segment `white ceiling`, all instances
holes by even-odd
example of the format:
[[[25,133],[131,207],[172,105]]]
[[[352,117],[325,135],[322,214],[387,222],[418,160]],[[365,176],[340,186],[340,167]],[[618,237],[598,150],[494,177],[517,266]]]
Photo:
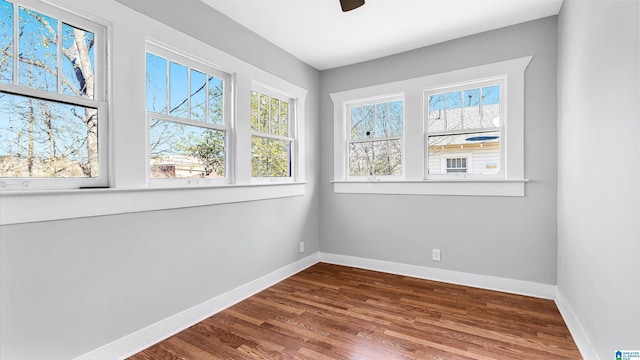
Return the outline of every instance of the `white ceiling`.
[[[369,60],[497,28],[558,14],[563,0],[366,0],[366,5],[347,13],[342,13],[338,0],[202,0],[202,1],[313,67],[322,70]]]

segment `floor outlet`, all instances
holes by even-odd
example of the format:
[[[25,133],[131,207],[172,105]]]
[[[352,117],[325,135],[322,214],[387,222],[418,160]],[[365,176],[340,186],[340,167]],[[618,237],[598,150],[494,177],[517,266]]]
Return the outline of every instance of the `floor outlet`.
[[[440,262],[441,260],[441,253],[440,249],[433,249],[432,252],[432,260],[435,261]]]

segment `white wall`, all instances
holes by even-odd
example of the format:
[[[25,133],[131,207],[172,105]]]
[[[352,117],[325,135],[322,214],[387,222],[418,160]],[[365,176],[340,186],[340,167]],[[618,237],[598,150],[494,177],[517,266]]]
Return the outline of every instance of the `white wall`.
[[[640,182],[640,154],[639,31],[640,9],[637,1],[565,1],[559,16],[558,91],[558,127],[559,149],[558,176],[558,289],[580,322],[599,359],[613,359],[616,350],[640,350]]]
[[[532,60],[525,73],[525,177],[532,181],[526,185],[526,197],[501,197],[334,194],[331,183],[333,172],[333,153],[324,150],[321,155],[321,248],[323,252],[527,281],[554,285],[556,281],[556,60],[557,17],[550,17],[539,20],[467,37],[368,62],[321,72],[321,149],[333,149],[333,105],[328,94],[358,88],[434,74],[532,55]],[[431,262],[431,248],[442,249],[442,262]]]
[[[285,266],[319,250],[319,203],[316,189],[318,148],[317,135],[319,72],[197,1],[188,1],[192,11],[183,15],[185,1],[156,5],[171,17],[167,22],[175,28],[193,29],[203,42],[203,50],[209,44],[252,65],[308,90],[306,109],[306,190],[304,196],[218,205],[6,225],[0,226],[0,359],[71,359],[188,309]],[[110,23],[112,32],[113,80],[113,111],[111,125],[119,136],[113,140],[116,160],[129,156],[144,159],[144,155],[122,152],[123,148],[144,150],[144,80],[137,71],[144,69],[145,36],[178,32],[111,0],[95,1],[64,0],[65,4]],[[118,185],[132,185],[136,176],[144,176],[144,167],[135,166],[136,162],[120,162],[116,169],[121,180]],[[59,202],[47,212],[54,213],[69,205],[64,196],[58,196]],[[305,240],[306,253],[300,255],[298,244]],[[175,196],[175,193],[159,191],[156,196]],[[131,202],[137,202],[135,190]],[[139,84],[131,79],[142,78]],[[150,7],[158,3],[147,2]]]

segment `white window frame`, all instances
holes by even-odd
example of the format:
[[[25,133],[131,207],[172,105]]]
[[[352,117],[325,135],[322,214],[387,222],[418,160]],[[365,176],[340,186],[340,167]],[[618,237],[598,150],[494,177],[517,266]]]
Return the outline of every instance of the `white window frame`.
[[[519,58],[400,81],[339,92],[330,94],[334,107],[334,167],[333,188],[335,193],[446,195],[502,196],[525,196],[525,184],[529,181],[524,176],[524,85],[525,71],[532,58],[528,56]],[[503,108],[501,114],[502,140],[501,145],[504,153],[500,177],[489,176],[454,178],[425,178],[427,170],[425,124],[425,106],[423,102],[425,90],[456,86],[467,86],[471,83],[503,77],[505,86],[501,88],[501,96],[508,100],[500,103]],[[395,180],[375,179],[350,179],[346,170],[346,148],[344,144],[346,137],[346,105],[356,99],[374,98],[395,93],[405,93],[404,112],[405,123],[404,130],[405,134],[404,175],[402,179]],[[421,119],[416,122],[409,119]]]
[[[187,75],[190,79],[192,69],[208,75],[212,75],[223,80],[223,120],[221,125],[163,114],[146,111],[146,147],[147,151],[146,158],[146,183],[150,186],[186,186],[219,185],[229,184],[233,176],[233,155],[229,150],[233,148],[230,144],[234,138],[230,117],[231,101],[233,97],[232,91],[231,76],[212,65],[175,50],[147,41],[145,54],[150,53],[166,59],[169,63],[173,62],[185,66],[188,70]],[[225,176],[219,179],[201,178],[151,178],[151,171],[150,126],[152,119],[164,121],[207,129],[225,131]],[[167,87],[167,101],[169,102],[170,87]],[[190,103],[190,95],[187,103]],[[169,77],[169,71],[166,76]]]
[[[90,178],[0,178],[0,192],[9,191],[50,190],[88,188],[103,188],[109,186],[109,162],[108,155],[109,133],[108,126],[109,122],[108,101],[107,51],[108,47],[107,29],[105,25],[49,4],[32,0],[8,0],[14,7],[14,54],[19,53],[19,38],[16,21],[19,5],[57,19],[59,30],[63,22],[93,33],[94,37],[94,76],[96,80],[93,99],[87,99],[65,94],[37,89],[19,85],[18,65],[20,61],[14,58],[13,70],[14,75],[12,84],[0,83],[0,91],[14,95],[67,104],[98,109],[98,176]],[[62,59],[58,59],[58,68],[60,68]],[[62,79],[58,75],[58,88]]]
[[[255,184],[272,183],[292,183],[297,181],[299,172],[298,165],[298,113],[298,100],[294,97],[267,85],[254,81],[252,81],[251,90],[268,96],[288,103],[288,132],[289,136],[281,136],[267,133],[251,129],[251,137],[257,136],[263,138],[287,141],[290,143],[289,166],[289,176],[277,177],[263,177],[251,176],[251,182]],[[251,157],[253,153],[251,149]]]
[[[363,99],[359,99],[352,101],[345,102],[345,118],[344,125],[346,126],[344,143],[345,147],[344,151],[345,155],[345,173],[348,180],[367,180],[371,181],[394,180],[399,180],[403,178],[404,170],[404,131],[405,127],[404,100],[404,93],[398,93],[396,94],[391,94],[378,97]],[[401,175],[381,175],[359,176],[351,176],[349,167],[350,161],[350,145],[354,142],[363,142],[381,140],[393,140],[396,139],[401,139]],[[402,134],[399,136],[379,138],[363,139],[354,141],[350,138],[351,122],[351,109],[355,107],[360,107],[368,105],[376,105],[382,103],[388,103],[399,100],[403,102],[403,112],[402,116],[403,130]]]
[[[504,124],[508,123],[506,111],[506,105],[508,101],[506,87],[506,77],[499,77],[499,78],[474,81],[462,84],[458,84],[427,89],[423,93],[425,141],[425,173],[424,178],[429,180],[450,179],[505,179],[504,165],[506,144],[505,137]],[[451,131],[446,130],[438,132],[429,133],[428,128],[428,119],[429,105],[428,100],[431,95],[454,92],[486,87],[496,85],[500,86],[500,123],[498,127],[487,129],[470,129]],[[476,133],[481,134],[487,132],[500,132],[500,168],[498,174],[474,174],[469,172],[465,173],[447,173],[443,170],[441,174],[429,174],[429,159],[428,138],[432,135],[453,135],[471,133]],[[446,112],[443,120],[446,121]]]
[[[107,59],[109,90],[109,183],[104,188],[43,190],[6,189],[0,192],[0,225],[16,224],[148,211],[175,209],[304,196],[307,188],[306,173],[307,169],[305,156],[307,143],[305,134],[308,90],[262,68],[235,57],[196,38],[111,1],[100,2],[76,0],[66,1],[50,0],[47,4],[58,3],[68,11],[105,26],[109,41],[106,45],[110,55]],[[229,156],[228,165],[233,167],[228,184],[171,186],[149,186],[146,180],[147,136],[146,112],[145,59],[147,41],[169,49],[176,49],[198,61],[213,65],[221,71],[230,74],[233,97],[230,101],[230,125],[234,130],[228,145]],[[251,150],[250,145],[251,134],[250,121],[250,92],[253,82],[268,85],[296,99],[296,148],[295,181],[284,183],[254,183],[250,171]]]

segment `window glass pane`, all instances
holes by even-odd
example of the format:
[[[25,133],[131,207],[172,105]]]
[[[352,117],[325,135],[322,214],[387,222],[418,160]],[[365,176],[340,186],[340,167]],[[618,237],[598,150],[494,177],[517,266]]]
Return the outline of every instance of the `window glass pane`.
[[[184,118],[188,118],[188,99],[189,95],[188,80],[188,69],[184,66],[170,61],[170,108],[169,115]]]
[[[190,72],[190,95],[191,119],[198,121],[206,121],[206,111],[207,101],[206,90],[207,80],[206,75],[198,71],[191,69]]]
[[[147,111],[156,113],[167,114],[167,61],[163,58],[147,52],[146,57],[146,105]]]
[[[90,99],[94,98],[95,77],[94,76],[94,34],[90,32],[62,23],[63,43],[62,70],[63,72],[62,93],[69,95],[77,96]]]
[[[375,114],[375,105],[367,105],[362,107],[362,111],[363,121],[362,120],[363,128],[363,138],[374,138]]]
[[[473,166],[465,172],[473,174],[496,174],[500,172],[500,149],[501,143],[499,131],[491,131],[478,133],[451,135],[428,136],[428,152],[429,174],[441,174],[446,172],[441,165],[443,158],[461,158],[460,154],[469,154],[465,163]]]
[[[151,178],[221,178],[225,176],[225,132],[221,131],[176,123],[162,120],[152,119],[150,133],[150,174]]]
[[[213,76],[209,76],[209,92],[208,96],[209,102],[209,122],[214,124],[223,125],[223,118],[224,98],[223,91],[224,85],[222,80]]]
[[[445,130],[444,125],[444,94],[439,94],[435,95],[429,96],[428,105],[429,110],[428,113],[428,132],[436,132]]]
[[[445,100],[446,122],[447,120],[446,129],[449,131],[462,129],[462,113],[461,92],[453,92],[445,94]]]
[[[475,129],[482,128],[480,108],[480,89],[471,89],[463,91],[463,105],[462,109],[464,129]]]
[[[362,139],[363,126],[362,121],[363,123],[362,107],[355,107],[351,109],[351,124],[350,139]]]
[[[401,147],[401,140],[395,139],[393,140],[370,141],[353,143],[349,144],[349,172],[350,176],[376,176],[393,175],[398,176],[402,174]]]
[[[289,135],[289,103],[284,101],[281,101],[280,106],[280,135],[283,136],[288,137]]]
[[[251,93],[251,126],[252,130],[257,131],[259,131],[259,124],[258,120],[259,116],[259,95],[257,92],[253,91]]]
[[[263,132],[268,133],[269,129],[269,115],[270,97],[264,94],[260,94],[259,101],[259,131]]]
[[[0,92],[0,177],[53,178],[82,178],[98,176],[98,138],[97,129],[98,113],[96,109],[36,99]]]
[[[403,101],[394,101],[390,103],[390,136],[403,136]]]
[[[279,122],[280,112],[280,100],[273,98],[271,98],[270,105],[269,129],[270,134],[278,135],[280,128]]]
[[[21,29],[19,39],[19,47],[21,60],[19,64],[19,83],[20,85],[52,92],[57,92],[57,43],[58,35],[57,28],[58,20],[29,9],[19,7],[19,28]]]
[[[10,3],[3,0],[0,0],[0,50],[4,52],[0,54],[0,82],[5,83],[13,83],[13,54],[14,50],[13,45],[14,30],[13,23],[13,5]]]
[[[287,177],[291,176],[290,165],[290,142],[288,141],[252,136],[251,144],[252,146],[252,176],[257,177]]]
[[[482,98],[483,120],[483,127],[500,127],[500,86],[494,86],[482,88]]]
[[[381,103],[376,105],[376,110],[375,133],[375,137],[381,138],[390,136],[389,125],[389,103]]]

